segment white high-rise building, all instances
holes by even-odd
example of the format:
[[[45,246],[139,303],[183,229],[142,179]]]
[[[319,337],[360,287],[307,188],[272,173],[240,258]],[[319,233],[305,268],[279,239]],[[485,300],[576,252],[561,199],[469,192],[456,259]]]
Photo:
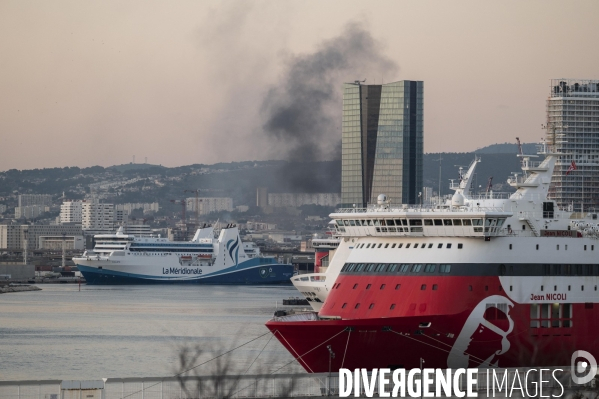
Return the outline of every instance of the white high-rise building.
[[[91,234],[114,233],[114,224],[115,220],[114,213],[114,204],[108,204],[84,202],[82,204],[82,228],[87,234]]]
[[[82,209],[83,201],[66,201],[61,204],[60,217],[60,224],[82,224]]]
[[[554,146],[555,153],[563,153],[557,161],[553,174],[548,197],[554,199],[562,210],[572,207],[574,211],[599,211],[599,80],[567,79],[553,79],[551,83],[550,95],[547,101],[547,142]],[[542,209],[547,213],[553,209]]]

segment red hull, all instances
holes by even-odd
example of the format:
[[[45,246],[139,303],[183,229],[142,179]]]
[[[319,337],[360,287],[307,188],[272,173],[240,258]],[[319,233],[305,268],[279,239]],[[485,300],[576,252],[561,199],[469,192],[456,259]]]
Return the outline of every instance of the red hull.
[[[343,317],[337,320],[287,321],[283,318],[271,320],[266,325],[308,372],[329,372],[328,344],[336,355],[332,362],[332,369],[347,368],[414,368],[420,366],[420,358],[424,359],[426,367],[436,368],[479,367],[532,367],[569,365],[572,352],[585,349],[599,359],[599,342],[596,332],[599,326],[597,308],[583,303],[547,305],[560,309],[552,320],[550,312],[546,320],[531,318],[531,304],[515,303],[501,286],[497,276],[405,277],[345,275],[341,274],[319,315]],[[438,283],[436,290],[432,290],[432,283]],[[423,284],[428,284],[428,289],[423,289]],[[402,285],[395,291],[396,284]]]

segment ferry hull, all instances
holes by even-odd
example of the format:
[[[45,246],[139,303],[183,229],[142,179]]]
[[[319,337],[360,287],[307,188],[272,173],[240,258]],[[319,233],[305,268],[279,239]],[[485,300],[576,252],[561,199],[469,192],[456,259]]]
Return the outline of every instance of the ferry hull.
[[[187,278],[173,278],[129,273],[106,269],[99,269],[96,267],[91,267],[77,264],[77,266],[85,278],[88,285],[120,285],[151,284],[196,284],[235,285],[253,284],[254,285],[277,284],[283,284],[290,285],[290,278],[293,274],[293,265],[276,264],[247,268],[225,273],[217,273],[201,276],[195,276]]]
[[[331,361],[331,370],[364,368],[368,369],[379,368],[418,368],[422,358],[428,368],[448,368],[465,367],[478,368],[501,367],[545,367],[570,365],[571,355],[577,350],[585,350],[599,358],[599,340],[591,332],[596,330],[581,326],[575,331],[566,332],[561,329],[538,329],[532,333],[527,326],[519,326],[507,338],[509,347],[506,352],[499,354],[504,348],[503,339],[484,329],[475,331],[470,341],[465,344],[464,350],[454,351],[457,335],[452,338],[448,337],[446,331],[459,331],[467,317],[465,313],[460,315],[427,317],[410,317],[379,319],[339,320],[324,320],[299,322],[269,321],[266,325],[286,349],[294,356],[308,373],[329,372],[329,344],[335,356]],[[431,323],[431,329],[419,328],[420,323]]]
[[[519,277],[511,281],[508,277],[487,276],[419,277],[341,275],[321,310],[317,320],[303,321],[296,315],[278,317],[266,323],[267,327],[308,372],[329,372],[329,344],[335,355],[331,365],[332,370],[364,368],[418,368],[422,358],[429,368],[545,367],[570,365],[572,353],[583,349],[599,359],[599,338],[595,332],[599,329],[599,308],[583,294],[594,294],[597,287],[593,277],[568,276],[563,294],[549,294],[543,299],[533,295],[519,295],[518,291],[535,290],[535,280],[554,290],[552,277]],[[439,284],[432,291],[432,283]]]

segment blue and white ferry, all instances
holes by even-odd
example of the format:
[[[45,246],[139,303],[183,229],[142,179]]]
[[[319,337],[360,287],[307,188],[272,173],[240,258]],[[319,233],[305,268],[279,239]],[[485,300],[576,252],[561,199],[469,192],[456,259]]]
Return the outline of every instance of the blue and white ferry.
[[[89,284],[167,284],[171,283],[206,284],[289,284],[294,271],[292,265],[278,263],[275,258],[261,256],[260,251],[255,243],[241,241],[237,227],[232,223],[221,229],[219,236],[215,239],[213,226],[204,226],[197,230],[192,240],[185,242],[178,242],[158,237],[140,237],[124,234],[121,227],[115,234],[95,235],[96,244],[93,250],[85,251],[83,255],[72,259]]]

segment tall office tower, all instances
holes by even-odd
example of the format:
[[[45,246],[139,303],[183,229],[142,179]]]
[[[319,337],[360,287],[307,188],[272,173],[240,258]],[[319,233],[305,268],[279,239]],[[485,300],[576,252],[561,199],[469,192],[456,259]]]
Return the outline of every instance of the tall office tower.
[[[549,197],[555,199],[561,209],[571,209],[575,211],[599,211],[599,80],[565,79],[552,79],[551,84],[551,91],[547,103],[547,142],[554,145],[554,150],[559,153],[564,153],[558,160],[553,174],[549,192]]]
[[[423,133],[423,81],[401,81],[380,85],[364,85],[357,82],[344,84],[342,128],[342,207],[363,207],[370,203],[375,203],[379,194],[386,194],[392,203],[415,204],[419,202],[418,196],[422,189]]]

